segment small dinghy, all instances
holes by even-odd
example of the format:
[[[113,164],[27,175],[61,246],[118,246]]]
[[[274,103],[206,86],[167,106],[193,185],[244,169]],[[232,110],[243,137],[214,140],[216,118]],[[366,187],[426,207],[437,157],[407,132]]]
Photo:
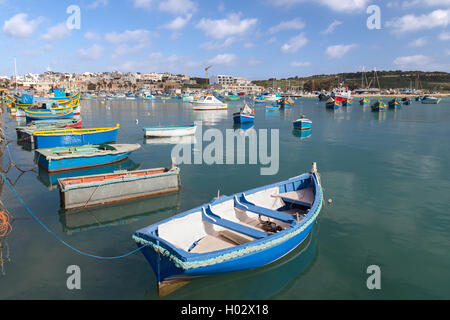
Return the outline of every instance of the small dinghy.
[[[283,257],[300,245],[310,233],[322,207],[323,198],[320,180],[315,163],[311,172],[277,183],[233,195],[217,198],[209,203],[180,214],[136,232],[133,237],[157,276],[159,295],[165,296],[187,283],[192,278],[255,268],[269,264]]]
[[[148,137],[177,137],[193,135],[195,134],[197,127],[196,125],[186,125],[182,126],[168,126],[152,127],[148,127],[144,128],[145,136]]]
[[[250,108],[246,103],[245,106],[238,112],[233,114],[233,118],[235,123],[243,123],[254,122],[255,118],[255,114],[254,109]]]
[[[372,111],[378,112],[382,112],[386,110],[386,105],[383,101],[379,100],[373,104],[371,108],[372,108]]]
[[[333,98],[329,98],[329,100],[327,100],[326,104],[326,108],[329,109],[334,109],[334,110],[339,108],[341,105],[340,106],[340,102],[337,101]]]
[[[299,130],[305,131],[306,130],[311,130],[312,126],[312,121],[308,119],[303,115],[301,118],[295,121],[294,120],[293,126],[294,124],[294,129]]]
[[[96,166],[100,166],[117,162],[124,160],[133,152],[137,150],[141,147],[139,144],[105,144],[103,145],[88,145],[76,147],[62,147],[47,149],[39,149],[35,151],[35,162],[41,167],[49,172],[67,171]]]
[[[281,107],[278,105],[274,103],[274,104],[266,106],[266,111],[268,112],[275,111],[279,111]]]

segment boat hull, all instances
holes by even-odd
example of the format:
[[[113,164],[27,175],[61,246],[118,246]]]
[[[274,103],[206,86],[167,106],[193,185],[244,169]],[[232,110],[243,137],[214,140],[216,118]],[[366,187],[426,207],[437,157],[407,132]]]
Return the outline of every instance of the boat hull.
[[[314,225],[315,221],[312,221],[308,227],[297,235],[288,240],[277,245],[255,253],[246,255],[209,266],[190,269],[188,270],[177,268],[169,258],[163,256],[150,247],[144,247],[141,251],[151,266],[156,275],[160,272],[159,286],[163,286],[165,282],[182,281],[191,280],[198,277],[202,277],[257,268],[270,264],[282,258],[298,247],[308,236],[311,230]],[[138,244],[138,248],[143,245]]]
[[[25,110],[24,112],[27,119],[30,120],[46,120],[65,119],[72,118],[74,115],[72,108],[71,110],[62,112],[53,112],[49,111],[37,112],[33,112]]]
[[[33,134],[34,140],[35,148],[40,149],[60,147],[69,146],[79,146],[91,144],[92,145],[96,145],[114,142],[118,139],[117,138],[119,128],[115,128],[110,130],[91,133],[77,134],[65,134],[63,133],[55,135],[42,135],[35,133]]]
[[[128,158],[131,152],[127,152],[115,154],[110,154],[100,155],[93,157],[77,157],[67,158],[56,160],[51,160],[40,154],[38,149],[35,154],[35,160],[41,168],[46,170],[51,173],[56,172],[70,171],[75,170],[93,167],[106,165],[116,163]]]
[[[233,115],[233,119],[235,123],[245,123],[254,122],[255,118],[255,115],[243,113],[236,113],[234,114]]]
[[[297,121],[292,125],[294,125],[294,129],[299,130],[311,130],[312,128],[312,122],[310,121]]]
[[[115,173],[103,175],[90,176],[61,179],[58,180],[60,191],[61,203],[61,207],[66,210],[118,202],[158,195],[175,192],[179,191],[180,185],[180,172],[179,168],[167,169],[162,168],[160,169],[142,170],[123,173]],[[79,183],[69,184],[69,182],[76,180],[81,182]]]
[[[196,104],[198,105],[194,105],[193,110],[200,111],[217,110],[227,110],[227,105],[204,105]]]
[[[164,127],[158,128],[155,127],[151,128],[144,128],[145,136],[148,137],[177,137],[193,135],[195,134],[197,128],[194,126],[183,127],[179,126],[181,127],[170,127],[162,128]]]

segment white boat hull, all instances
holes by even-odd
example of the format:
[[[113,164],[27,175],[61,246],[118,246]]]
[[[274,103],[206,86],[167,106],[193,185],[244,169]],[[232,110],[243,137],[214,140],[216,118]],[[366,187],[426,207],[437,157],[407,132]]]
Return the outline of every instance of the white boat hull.
[[[177,137],[193,135],[195,134],[197,127],[192,127],[188,128],[172,129],[150,130],[145,130],[145,133],[146,137]]]

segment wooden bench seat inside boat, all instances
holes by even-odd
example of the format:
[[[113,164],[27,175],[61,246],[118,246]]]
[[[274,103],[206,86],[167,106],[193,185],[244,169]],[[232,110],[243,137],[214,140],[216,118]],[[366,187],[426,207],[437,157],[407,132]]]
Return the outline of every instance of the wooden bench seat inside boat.
[[[286,223],[290,223],[295,220],[295,217],[289,214],[257,206],[246,199],[244,194],[234,197],[234,204],[235,208],[254,213],[270,218],[278,220]]]
[[[290,203],[298,204],[306,207],[311,208],[313,203],[314,203],[315,196],[313,190],[313,188],[307,188],[296,191],[294,191],[278,194],[276,194],[270,195],[275,198],[280,198],[284,201]]]
[[[213,213],[209,204],[207,208],[203,207],[202,210],[202,216],[203,220],[215,225],[221,226],[222,227],[256,239],[261,239],[267,237],[268,235],[267,233],[248,226],[225,219]]]

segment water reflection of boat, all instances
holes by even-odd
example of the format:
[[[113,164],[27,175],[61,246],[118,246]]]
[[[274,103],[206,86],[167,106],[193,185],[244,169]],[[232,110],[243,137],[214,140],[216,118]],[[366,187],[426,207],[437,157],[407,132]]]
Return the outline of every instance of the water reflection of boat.
[[[178,300],[187,299],[225,299],[238,300],[242,299],[263,300],[270,299],[286,290],[298,281],[305,272],[313,266],[317,256],[317,230],[315,227],[311,233],[299,247],[280,260],[263,268],[237,272],[232,275],[228,274],[215,276],[208,278],[201,278],[174,293],[170,298]],[[153,299],[157,298],[155,291],[152,287],[146,293],[145,299]],[[214,296],[210,296],[213,292]]]
[[[227,119],[228,114],[227,110],[211,110],[209,111],[195,112],[194,115],[197,121],[202,121],[203,124],[208,126],[212,126],[223,120]]]
[[[50,190],[58,187],[58,178],[65,178],[81,176],[101,174],[111,173],[111,172],[124,170],[131,171],[136,170],[140,168],[140,164],[137,164],[128,158],[127,160],[123,161],[113,164],[104,166],[81,170],[56,174],[49,174],[45,169],[39,168],[39,172],[38,179],[43,184]]]
[[[296,137],[301,138],[301,140],[307,139],[307,138],[311,137],[312,134],[312,130],[295,130],[294,128],[293,133],[293,135]]]
[[[235,130],[242,130],[246,131],[254,127],[254,123],[250,123],[252,122],[248,123],[234,123],[233,128]]]
[[[180,199],[179,193],[172,193],[151,198],[147,198],[129,202],[79,210],[67,212],[63,210],[60,211],[60,221],[63,227],[63,231],[67,234],[108,226],[128,224],[137,221],[139,218],[153,214],[163,214],[174,213],[179,209]]]
[[[178,144],[196,144],[197,142],[196,137],[194,136],[183,136],[181,137],[174,137],[154,138],[148,138],[144,140],[144,143],[148,145],[157,145]]]

